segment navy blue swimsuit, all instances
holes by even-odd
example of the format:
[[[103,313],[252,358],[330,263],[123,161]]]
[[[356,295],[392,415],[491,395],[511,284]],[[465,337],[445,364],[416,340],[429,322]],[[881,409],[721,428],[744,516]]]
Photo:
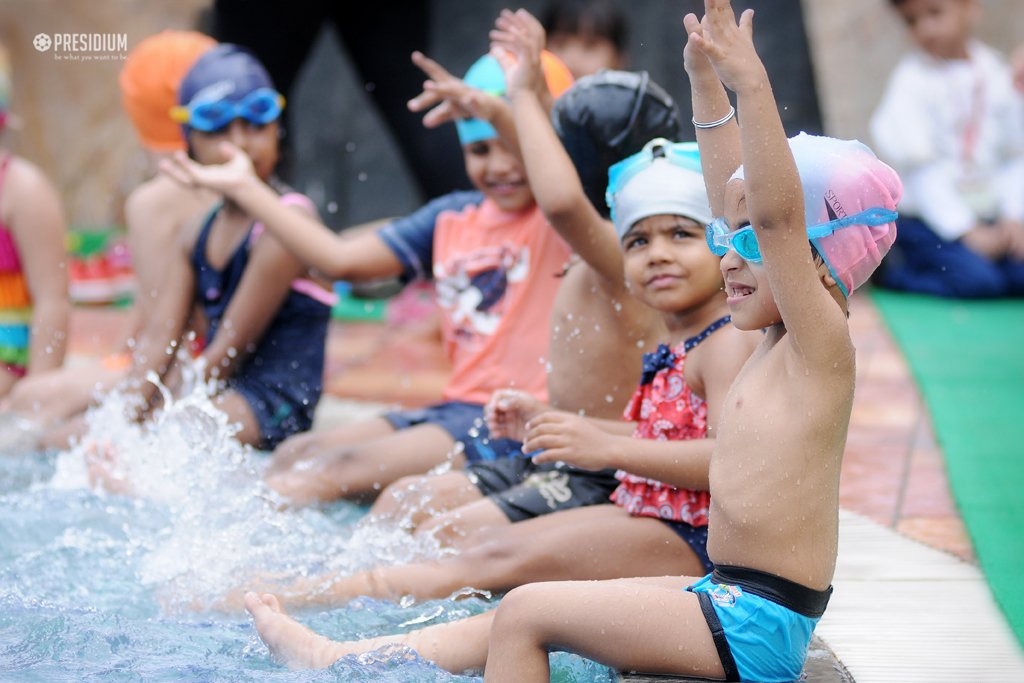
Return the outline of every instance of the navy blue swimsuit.
[[[227,381],[227,388],[238,392],[249,404],[258,421],[261,435],[260,448],[270,450],[288,436],[311,428],[314,411],[321,395],[326,332],[331,310],[327,305],[292,289],[252,351]],[[199,234],[192,255],[192,265],[196,283],[195,300],[200,302],[209,324],[207,345],[214,339],[226,310],[239,285],[249,259],[252,228],[221,271],[212,267],[206,257],[209,234],[215,218],[222,207],[218,205],[209,214]]]

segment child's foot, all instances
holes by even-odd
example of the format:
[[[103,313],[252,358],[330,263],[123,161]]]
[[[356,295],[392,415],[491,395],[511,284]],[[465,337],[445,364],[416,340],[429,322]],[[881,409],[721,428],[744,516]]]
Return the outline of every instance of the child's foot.
[[[245,607],[253,617],[257,631],[274,656],[291,669],[318,669],[327,668],[344,655],[349,654],[342,645],[317,634],[296,621],[286,614],[275,596],[268,593],[258,595],[252,591],[244,596]]]

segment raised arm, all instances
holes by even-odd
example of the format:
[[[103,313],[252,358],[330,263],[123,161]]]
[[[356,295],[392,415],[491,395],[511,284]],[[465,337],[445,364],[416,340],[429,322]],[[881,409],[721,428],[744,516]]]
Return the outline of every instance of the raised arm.
[[[544,31],[538,21],[523,9],[514,13],[502,12],[502,30],[491,31],[492,45],[508,54],[499,61],[504,69],[522,156],[533,195],[550,223],[568,244],[611,286],[613,293],[624,289],[622,253],[611,224],[600,216],[585,195],[578,173],[554,130],[540,93],[546,91],[540,60],[540,52],[544,43]]]
[[[225,141],[222,148],[229,161],[221,165],[199,165],[180,153],[161,164],[161,169],[187,186],[206,187],[232,199],[249,214],[263,223],[267,230],[301,261],[331,278],[359,281],[401,275],[402,266],[392,250],[373,233],[362,232],[353,236],[335,235],[315,217],[305,212],[298,212],[281,203],[278,194],[255,175],[251,162],[243,152]]]
[[[714,154],[702,154],[701,165],[712,213],[715,217],[724,215],[724,196],[726,184],[741,163],[740,134],[734,110],[722,83],[707,57],[689,38],[684,48],[684,66],[690,81],[693,116],[697,144],[702,151],[713,149]],[[692,12],[684,17],[684,26],[688,36],[702,34],[701,22]]]
[[[722,83],[737,95],[746,208],[760,247],[769,285],[788,333],[793,335],[793,348],[805,358],[823,362],[834,357],[836,350],[849,347],[849,336],[844,313],[821,284],[806,233],[802,185],[777,108],[766,71],[753,45],[752,32],[753,10],[745,10],[737,22],[729,0],[705,0],[706,13],[698,30],[689,34],[688,42],[707,57]],[[702,159],[713,158],[718,152],[715,140],[702,150]]]

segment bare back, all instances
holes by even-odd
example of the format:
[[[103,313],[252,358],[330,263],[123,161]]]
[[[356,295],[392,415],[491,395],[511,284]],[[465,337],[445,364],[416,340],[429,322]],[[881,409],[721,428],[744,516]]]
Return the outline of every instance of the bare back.
[[[586,416],[610,419],[619,419],[640,377],[642,353],[653,349],[659,339],[665,338],[666,334],[660,315],[624,291],[618,297],[606,293],[608,286],[591,266],[581,260],[569,268],[558,290],[552,313],[549,357],[551,366],[547,381],[550,402],[554,407],[573,412],[582,411]]]
[[[814,589],[824,590],[831,583],[837,550],[839,472],[853,401],[854,369],[852,346],[837,350],[835,367],[825,371],[803,361],[794,347],[793,337],[778,326],[771,328],[736,379],[724,403],[717,443],[709,471],[712,496],[708,546],[710,558],[717,564],[739,566],[767,571]]]

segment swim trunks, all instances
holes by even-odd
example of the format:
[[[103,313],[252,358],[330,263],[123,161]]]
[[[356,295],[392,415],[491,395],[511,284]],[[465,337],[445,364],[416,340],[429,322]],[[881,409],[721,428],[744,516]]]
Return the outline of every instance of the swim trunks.
[[[403,410],[388,412],[381,416],[399,431],[424,424],[431,424],[441,427],[458,443],[464,448],[463,454],[468,462],[474,462],[510,456],[518,452],[518,442],[506,439],[489,439],[486,425],[483,414],[483,406],[475,403],[449,401],[418,409]]]
[[[530,458],[513,456],[467,464],[465,469],[467,477],[487,497],[498,506],[511,522],[515,523],[554,512],[592,505],[607,504],[611,493],[618,483],[614,476],[614,470],[589,471],[553,463],[535,464]]]
[[[821,591],[811,589],[778,576],[747,568],[719,565],[710,574],[685,589],[696,594],[713,637],[728,681],[758,681],[764,683],[781,683],[799,679],[806,657],[811,636],[827,605],[833,588]]]

